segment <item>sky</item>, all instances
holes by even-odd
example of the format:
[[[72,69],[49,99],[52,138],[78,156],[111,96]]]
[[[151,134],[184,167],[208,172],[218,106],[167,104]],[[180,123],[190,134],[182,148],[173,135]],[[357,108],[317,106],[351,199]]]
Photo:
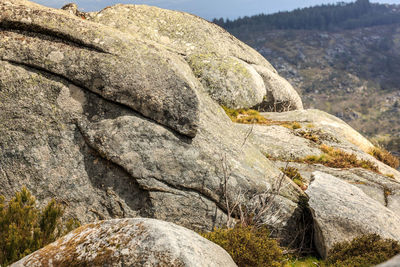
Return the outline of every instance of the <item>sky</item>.
[[[156,6],[163,8],[184,11],[194,14],[209,20],[222,17],[232,19],[240,17],[254,15],[262,13],[268,14],[280,11],[288,11],[299,8],[322,4],[335,3],[339,1],[331,0],[250,0],[34,0],[32,1],[50,7],[59,8],[68,3],[75,2],[78,6],[80,10],[87,11],[98,11],[105,7],[119,3],[128,4],[144,4]],[[370,0],[370,2],[375,2],[393,4],[400,4],[400,0]],[[351,0],[342,0],[339,2],[354,2]]]

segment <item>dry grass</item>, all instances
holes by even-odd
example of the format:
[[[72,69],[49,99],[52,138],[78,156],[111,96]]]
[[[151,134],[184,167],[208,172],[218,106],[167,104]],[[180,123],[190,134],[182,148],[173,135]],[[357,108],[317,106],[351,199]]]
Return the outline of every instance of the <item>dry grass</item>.
[[[320,143],[320,139],[318,135],[311,131],[306,131],[300,130],[299,132],[298,130],[296,134],[315,143]]]
[[[379,173],[378,169],[376,165],[370,161],[366,160],[359,160],[355,154],[351,154],[335,148],[325,145],[321,145],[320,148],[324,153],[324,154],[317,156],[308,156],[300,161],[314,164],[318,163],[329,167],[336,168],[362,168],[370,170]]]
[[[388,151],[383,148],[377,147],[375,147],[369,151],[369,155],[370,154],[380,161],[393,168],[396,169],[400,166],[400,159],[393,155]]]
[[[251,109],[233,109],[223,106],[222,107],[226,113],[232,121],[232,122],[246,124],[257,124],[269,126],[272,125],[278,125],[291,129],[296,129],[301,128],[301,127],[300,123],[296,122],[286,121],[278,121],[270,120],[262,116],[258,111]]]

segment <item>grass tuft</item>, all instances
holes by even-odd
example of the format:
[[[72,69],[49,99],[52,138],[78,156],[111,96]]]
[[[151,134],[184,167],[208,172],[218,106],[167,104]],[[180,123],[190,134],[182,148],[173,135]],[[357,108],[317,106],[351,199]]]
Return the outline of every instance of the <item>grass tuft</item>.
[[[395,169],[399,168],[400,164],[400,159],[393,155],[388,151],[383,148],[377,147],[375,147],[369,151],[369,155],[370,154],[380,161],[391,167]]]
[[[355,154],[351,154],[343,151],[323,144],[319,148],[325,153],[316,157],[316,155],[308,156],[300,161],[315,164],[321,164],[329,167],[336,168],[362,168],[370,170],[379,173],[378,167],[370,161],[366,160],[359,160]]]
[[[300,123],[296,122],[284,121],[278,121],[270,120],[261,115],[258,111],[251,109],[232,109],[225,106],[222,106],[225,112],[231,120],[232,122],[246,124],[257,124],[269,126],[272,125],[278,125],[291,129],[297,129],[301,128],[301,127]]]

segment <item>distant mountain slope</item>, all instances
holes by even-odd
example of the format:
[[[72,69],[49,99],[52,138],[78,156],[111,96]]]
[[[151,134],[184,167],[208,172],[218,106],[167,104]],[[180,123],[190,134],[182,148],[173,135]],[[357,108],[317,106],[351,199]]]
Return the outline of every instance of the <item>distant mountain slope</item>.
[[[243,27],[228,29],[240,39],[255,48],[275,66],[281,75],[290,81],[300,92],[306,108],[319,108],[340,117],[366,136],[382,143],[394,152],[400,154],[400,22],[370,27],[363,27],[351,29],[320,30],[316,29],[310,30],[282,30],[265,28],[245,31],[240,31]],[[400,18],[399,6],[374,5],[372,6],[387,7]],[[288,14],[297,15],[296,11]]]

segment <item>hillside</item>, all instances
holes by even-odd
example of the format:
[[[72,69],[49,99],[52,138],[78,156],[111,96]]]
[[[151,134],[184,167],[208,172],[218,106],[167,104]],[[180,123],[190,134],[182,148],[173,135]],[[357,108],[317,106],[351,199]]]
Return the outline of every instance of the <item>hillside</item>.
[[[370,138],[383,144],[395,153],[400,154],[400,120],[398,115],[400,111],[400,23],[387,23],[387,19],[371,27],[366,27],[367,24],[362,25],[361,21],[349,17],[343,21],[352,21],[363,26],[346,29],[339,24],[331,25],[332,30],[308,29],[275,29],[271,26],[261,27],[253,27],[248,24],[238,23],[238,27],[227,28],[231,33],[257,50],[275,66],[280,74],[287,79],[301,94],[305,108],[315,108],[324,110],[341,118],[363,134]],[[374,5],[370,14],[370,21],[378,21],[377,18],[388,17],[400,19],[399,6]],[[325,6],[299,10],[289,13],[274,15],[279,17],[296,18],[298,13],[304,12],[313,13],[329,7]],[[250,21],[259,19],[261,15],[245,19]],[[230,22],[222,26],[234,26],[236,22]],[[331,5],[331,9],[346,7],[340,5],[335,7]],[[380,14],[378,10],[387,10]]]

